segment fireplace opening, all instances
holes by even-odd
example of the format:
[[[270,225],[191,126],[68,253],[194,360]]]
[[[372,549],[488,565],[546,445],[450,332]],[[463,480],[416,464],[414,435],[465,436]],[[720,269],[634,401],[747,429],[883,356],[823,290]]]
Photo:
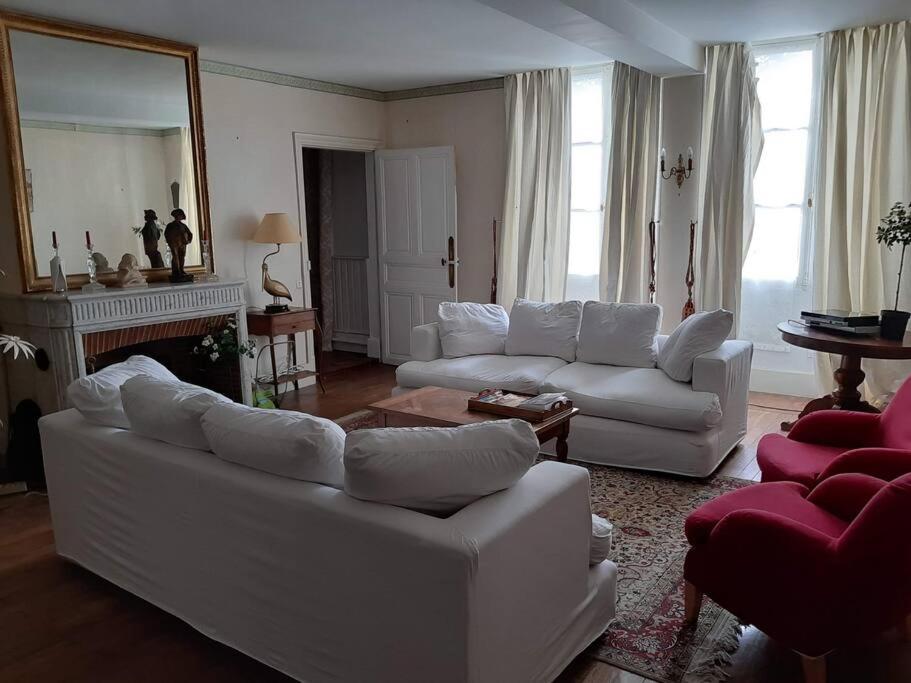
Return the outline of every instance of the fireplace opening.
[[[241,366],[239,358],[221,356],[213,362],[208,354],[194,353],[194,349],[200,348],[202,339],[213,330],[223,329],[235,317],[226,315],[96,332],[84,335],[86,372],[90,374],[110,365],[123,361],[132,355],[145,355],[161,363],[181,380],[213,390],[237,402],[243,402]]]

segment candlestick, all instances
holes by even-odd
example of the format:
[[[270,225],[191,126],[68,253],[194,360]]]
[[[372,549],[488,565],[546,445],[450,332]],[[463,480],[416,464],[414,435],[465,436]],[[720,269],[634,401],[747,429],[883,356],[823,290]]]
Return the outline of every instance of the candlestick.
[[[58,243],[57,238],[56,231],[52,231],[52,245],[55,250],[59,249],[58,248]]]

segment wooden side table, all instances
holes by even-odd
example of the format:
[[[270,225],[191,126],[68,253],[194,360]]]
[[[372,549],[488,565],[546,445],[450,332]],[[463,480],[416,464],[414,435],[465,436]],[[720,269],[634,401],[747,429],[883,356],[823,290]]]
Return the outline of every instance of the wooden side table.
[[[911,359],[911,337],[907,336],[902,341],[894,341],[875,336],[850,336],[804,326],[789,321],[778,324],[778,329],[784,341],[795,346],[815,351],[841,355],[840,367],[834,371],[835,390],[829,395],[809,401],[797,419],[814,411],[832,409],[877,413],[878,409],[863,400],[858,388],[865,379],[865,374],[861,368],[861,358],[905,360]],[[794,422],[781,422],[781,429],[786,432],[793,426]]]
[[[270,384],[274,386],[275,399],[278,403],[279,388],[282,383],[293,382],[295,389],[299,389],[299,380],[314,376],[323,394],[325,391],[320,372],[322,333],[317,316],[317,308],[292,308],[287,312],[268,314],[263,309],[253,308],[247,309],[247,325],[249,334],[269,337],[272,374]],[[297,362],[297,350],[295,333],[313,331],[314,335],[314,370],[299,369]],[[279,375],[275,352],[275,337],[286,336],[290,346],[292,366],[285,372]]]

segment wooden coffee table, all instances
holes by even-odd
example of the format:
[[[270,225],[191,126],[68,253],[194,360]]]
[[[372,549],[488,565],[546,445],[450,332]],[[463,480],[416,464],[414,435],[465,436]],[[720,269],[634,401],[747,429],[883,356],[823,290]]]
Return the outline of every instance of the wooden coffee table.
[[[469,398],[476,396],[476,392],[463,391],[439,387],[427,386],[371,404],[367,407],[380,417],[381,426],[396,427],[427,426],[452,427],[506,418],[488,413],[468,410],[467,403]],[[558,460],[566,462],[568,453],[567,439],[569,435],[571,418],[580,412],[578,408],[572,408],[540,422],[530,423],[541,445],[556,437],[556,452]]]

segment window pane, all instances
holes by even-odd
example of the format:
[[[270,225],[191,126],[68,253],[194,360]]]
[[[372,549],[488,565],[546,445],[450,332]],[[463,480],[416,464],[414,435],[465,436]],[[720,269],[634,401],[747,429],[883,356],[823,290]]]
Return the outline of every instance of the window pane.
[[[812,63],[812,49],[798,51],[759,55],[756,59],[757,88],[762,110],[762,124],[764,129],[805,127],[809,124],[813,74]]]
[[[807,131],[803,129],[794,131],[770,131],[765,133],[765,141],[759,167],[754,180],[754,200],[756,204],[781,207],[790,204],[803,205],[805,197],[805,182],[807,155]]]
[[[572,112],[571,133],[573,142],[601,142],[603,133],[602,96],[602,76],[600,71],[592,73],[573,74],[572,78],[571,103]]]
[[[792,282],[796,280],[799,270],[802,227],[802,208],[771,209],[756,207],[755,212],[755,222],[753,236],[743,270],[743,279],[758,280],[778,280]]]
[[[574,145],[572,149],[571,168],[571,201],[572,209],[579,210],[595,211],[600,210],[603,190],[602,185],[602,149],[600,143],[590,145]]]
[[[580,275],[598,275],[600,266],[601,237],[602,227],[601,212],[572,211],[570,225],[570,238],[568,264],[568,273]]]

